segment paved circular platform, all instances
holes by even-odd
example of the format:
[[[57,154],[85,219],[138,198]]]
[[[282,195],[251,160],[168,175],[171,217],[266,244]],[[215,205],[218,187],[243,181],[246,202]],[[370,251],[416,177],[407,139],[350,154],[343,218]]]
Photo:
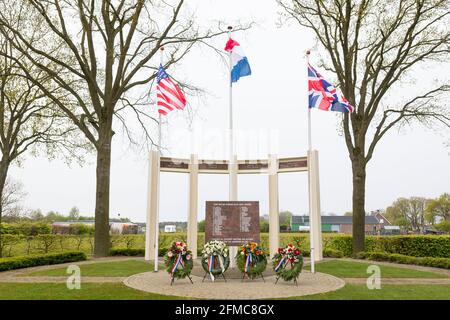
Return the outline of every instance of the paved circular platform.
[[[156,272],[148,272],[134,275],[125,279],[124,284],[132,288],[143,291],[166,295],[204,299],[256,299],[283,298],[315,294],[338,290],[345,285],[344,280],[338,278],[324,273],[318,273],[302,272],[298,279],[298,287],[292,282],[285,282],[281,280],[275,285],[275,277],[271,276],[265,277],[265,283],[262,279],[250,280],[247,279],[242,282],[240,279],[228,278],[226,283],[223,279],[219,279],[212,283],[208,277],[202,284],[202,278],[194,274],[191,275],[194,285],[190,283],[189,279],[175,280],[173,286],[170,286],[169,275],[163,270]]]

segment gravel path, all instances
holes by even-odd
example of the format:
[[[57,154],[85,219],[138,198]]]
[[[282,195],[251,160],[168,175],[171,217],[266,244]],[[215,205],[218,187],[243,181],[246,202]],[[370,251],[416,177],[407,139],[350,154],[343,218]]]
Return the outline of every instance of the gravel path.
[[[281,280],[275,286],[275,276],[266,277],[264,283],[262,279],[248,280],[243,281],[236,279],[228,279],[226,283],[222,280],[218,280],[213,283],[209,280],[202,283],[202,277],[191,275],[194,284],[191,284],[188,279],[176,280],[172,287],[167,272],[147,272],[138,274],[125,279],[124,284],[132,288],[144,291],[166,295],[179,296],[203,299],[256,299],[283,298],[321,293],[338,290],[344,286],[345,282],[341,279],[327,274],[319,273],[314,274],[307,272],[301,273],[298,279],[298,286],[291,282],[285,282]]]

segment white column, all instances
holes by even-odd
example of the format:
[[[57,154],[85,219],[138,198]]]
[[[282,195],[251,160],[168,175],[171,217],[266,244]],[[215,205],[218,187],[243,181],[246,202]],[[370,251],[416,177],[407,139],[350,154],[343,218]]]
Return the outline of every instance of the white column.
[[[159,230],[158,226],[159,220],[158,213],[159,203],[159,182],[160,160],[160,155],[158,150],[151,150],[149,157],[148,189],[147,192],[147,209],[146,230],[145,261],[155,260],[156,247]],[[155,263],[155,268],[157,271],[157,263]]]
[[[197,231],[198,223],[198,155],[191,155],[189,167],[189,207],[187,227],[187,243],[188,247],[192,252],[193,258],[196,259],[197,257],[197,247],[198,229]]]
[[[273,257],[277,251],[279,246],[279,208],[278,185],[278,160],[276,155],[269,155],[268,160],[268,167],[269,189],[269,241],[270,257]]]
[[[319,261],[323,259],[322,248],[321,214],[320,201],[319,167],[318,150],[312,150],[308,152],[308,171],[309,185],[310,221],[310,241],[314,248],[313,253],[315,261]]]

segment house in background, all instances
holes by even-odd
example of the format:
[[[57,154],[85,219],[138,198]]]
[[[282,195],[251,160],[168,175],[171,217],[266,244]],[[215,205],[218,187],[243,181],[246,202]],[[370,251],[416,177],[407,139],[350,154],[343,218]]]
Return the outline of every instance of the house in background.
[[[339,216],[325,215],[321,217],[321,226],[322,232],[332,232],[337,233],[352,234],[353,222],[352,216]],[[385,230],[385,226],[391,226],[390,222],[380,213],[378,212],[365,217],[365,230],[366,234],[380,235],[385,233],[388,229],[390,234],[395,233],[393,228],[388,228]],[[291,231],[304,231],[309,230],[309,216],[292,216],[291,221]]]
[[[176,232],[176,225],[165,225],[164,228],[164,232],[168,233],[172,233]]]

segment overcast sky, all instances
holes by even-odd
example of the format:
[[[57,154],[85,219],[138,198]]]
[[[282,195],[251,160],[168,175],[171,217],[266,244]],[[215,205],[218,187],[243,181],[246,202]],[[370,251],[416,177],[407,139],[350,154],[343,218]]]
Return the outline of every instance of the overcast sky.
[[[293,24],[277,27],[279,10],[274,1],[209,1],[191,1],[189,10],[196,11],[197,23],[202,26],[216,25],[217,19],[232,23],[237,20],[257,22],[250,30],[236,33],[233,37],[242,45],[252,68],[252,75],[240,79],[234,88],[235,127],[237,131],[238,157],[242,159],[266,158],[268,152],[276,152],[280,157],[305,156],[307,151],[307,102],[305,49],[315,46],[313,34]],[[399,197],[421,196],[436,197],[445,192],[450,192],[450,163],[449,148],[444,147],[450,133],[428,130],[418,125],[400,130],[393,130],[380,142],[367,169],[366,210],[370,211],[386,207]],[[180,65],[167,71],[175,77],[204,88],[208,93],[202,99],[190,98],[189,102],[196,115],[191,121],[181,112],[170,114],[163,125],[164,156],[187,157],[196,150],[201,158],[227,159],[226,132],[228,125],[228,75],[226,66],[211,49],[195,48]],[[71,207],[77,206],[83,215],[94,215],[95,201],[95,157],[87,155],[88,162],[82,167],[74,164],[69,167],[61,160],[50,161],[29,155],[20,167],[14,166],[10,173],[13,178],[22,182],[28,194],[22,205],[29,209],[53,210],[67,214]],[[323,213],[341,214],[351,210],[352,179],[350,162],[343,137],[339,135],[338,124],[340,114],[313,110],[313,147],[319,151],[320,169],[321,203]],[[135,221],[145,221],[147,177],[147,153],[131,148],[120,130],[114,137],[111,176],[111,194],[110,217],[128,217]],[[187,174],[163,173],[161,177],[160,221],[186,221],[188,200]],[[279,176],[280,208],[298,214],[307,214],[307,173],[286,173]],[[238,200],[260,200],[261,215],[268,212],[268,177],[264,175],[239,175]],[[199,191],[200,219],[204,218],[204,204],[206,200],[228,200],[228,175],[201,175]],[[428,77],[418,72],[411,75],[422,77],[414,85],[404,86],[398,97],[414,94],[423,87],[423,83],[434,79],[430,74],[442,77],[446,70],[438,71],[437,66],[430,66]],[[228,39],[224,36],[210,43],[221,50]],[[316,66],[321,52],[319,48],[312,52],[311,63]],[[334,82],[334,75],[321,70],[324,76]],[[149,112],[156,115],[154,106],[149,104]]]

